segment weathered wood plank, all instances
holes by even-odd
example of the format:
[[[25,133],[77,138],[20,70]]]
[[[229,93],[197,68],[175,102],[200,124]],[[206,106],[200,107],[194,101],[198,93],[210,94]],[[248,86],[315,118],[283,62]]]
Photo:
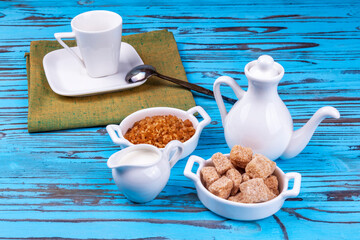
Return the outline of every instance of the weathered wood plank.
[[[294,2],[274,1],[181,1],[93,1],[43,1],[26,0],[22,1],[0,1],[0,239],[117,239],[121,238],[136,239],[210,239],[256,238],[265,239],[342,239],[357,238],[360,227],[360,166],[358,162],[360,155],[360,94],[360,26],[360,3],[356,1],[313,1],[307,0]],[[118,149],[112,143],[103,128],[78,129],[36,134],[27,134],[27,85],[24,53],[29,51],[30,40],[53,40],[53,32],[70,31],[69,20],[79,13],[94,9],[106,9],[118,12],[124,19],[124,34],[132,34],[167,28],[174,33],[189,81],[211,89],[215,79],[222,75],[233,76],[245,90],[247,82],[243,72],[245,64],[263,54],[270,54],[284,66],[286,73],[279,87],[279,93],[293,115],[295,128],[302,126],[318,108],[328,104],[337,107],[343,116],[341,120],[327,120],[320,126],[303,153],[291,160],[278,160],[277,164],[286,172],[297,171],[303,175],[301,194],[297,198],[286,201],[282,210],[272,217],[256,222],[240,222],[223,219],[207,210],[197,198],[193,184],[182,175],[186,160],[182,160],[174,167],[168,184],[158,198],[148,204],[134,204],[126,200],[113,183],[110,172],[106,165],[107,158]],[[204,130],[194,154],[207,158],[217,151],[228,152],[223,133],[220,116],[215,101],[210,98],[195,94],[196,103],[204,107],[212,117],[212,123]],[[223,87],[223,94],[235,97],[230,88]]]

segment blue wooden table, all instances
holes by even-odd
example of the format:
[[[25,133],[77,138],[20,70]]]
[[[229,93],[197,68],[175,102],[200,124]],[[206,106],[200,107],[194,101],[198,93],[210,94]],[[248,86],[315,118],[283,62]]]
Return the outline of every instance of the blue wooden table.
[[[169,1],[149,1],[71,0],[56,1],[15,0],[11,1],[0,1],[0,239],[248,239],[360,239],[360,2],[355,0],[299,1],[199,1],[185,0],[180,3]],[[27,133],[27,83],[24,53],[29,51],[30,42],[34,40],[54,40],[53,33],[70,30],[69,23],[74,16],[82,12],[97,9],[104,9],[118,12],[124,19],[124,35],[163,29],[168,29],[174,33],[189,81],[210,89],[215,79],[222,75],[233,76],[245,90],[248,83],[243,73],[245,64],[263,54],[269,54],[285,68],[285,75],[280,84],[278,91],[292,114],[296,128],[301,127],[320,106],[331,105],[339,109],[342,119],[323,121],[304,151],[294,159],[277,161],[278,166],[286,172],[296,171],[303,174],[301,192],[297,198],[289,199],[278,213],[263,220],[251,222],[243,222],[224,219],[207,210],[198,199],[193,183],[182,175],[186,160],[181,161],[173,168],[169,182],[158,198],[148,204],[132,204],[117,190],[106,164],[108,157],[119,149],[111,141],[103,127],[70,130],[33,134]],[[229,152],[224,137],[219,111],[214,100],[194,94],[197,105],[203,106],[213,119],[212,123],[204,130],[194,154],[207,158],[216,152]],[[224,86],[223,95],[234,96],[230,88]]]

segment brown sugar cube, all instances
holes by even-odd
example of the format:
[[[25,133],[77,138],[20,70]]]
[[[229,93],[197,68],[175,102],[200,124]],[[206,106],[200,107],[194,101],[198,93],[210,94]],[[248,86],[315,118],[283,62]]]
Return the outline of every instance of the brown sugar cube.
[[[274,175],[272,175],[270,176],[264,180],[265,185],[276,195],[279,195],[278,184],[278,180],[276,176]]]
[[[246,173],[252,178],[264,178],[264,179],[271,175],[274,171],[276,167],[276,163],[272,161],[263,155],[259,154],[255,154],[252,159],[247,165],[245,169]]]
[[[232,164],[236,167],[241,168],[245,168],[248,163],[252,160],[252,157],[253,153],[251,148],[243,147],[239,145],[235,145],[231,150],[230,155],[230,159]]]
[[[237,170],[233,168],[231,169],[229,169],[226,173],[226,177],[233,181],[233,187],[231,191],[230,195],[233,196],[238,192],[239,188],[240,185],[242,181],[242,177],[238,170]]]
[[[230,160],[224,155],[223,154],[218,152],[213,155],[211,159],[217,171],[220,175],[222,175],[228,170],[231,168],[233,168],[233,165],[232,165]]]
[[[240,192],[234,196],[230,196],[228,199],[228,200],[241,203],[252,203],[252,201],[251,197],[243,193],[244,192]]]
[[[242,195],[242,201],[244,202],[251,203],[255,203],[264,202],[272,199],[277,196],[273,193],[269,189],[265,184],[263,179],[261,178],[254,178],[256,179],[251,179],[244,183],[240,184],[240,190]]]
[[[241,203],[252,203],[252,201],[250,197],[245,194],[241,192],[240,192],[234,196],[229,197],[229,199],[228,200]]]
[[[206,188],[207,188],[214,182],[220,178],[220,177],[215,168],[216,167],[209,166],[207,167],[203,167],[200,172],[201,176],[201,178],[203,181]]]
[[[242,176],[242,182],[245,182],[251,179],[249,175],[247,173],[243,173]]]
[[[239,193],[234,196],[230,196],[228,199],[229,201],[238,202],[242,202],[243,200],[242,201],[243,197],[243,195],[241,192]]]
[[[230,179],[225,176],[222,177],[209,186],[208,190],[215,195],[221,198],[227,199],[228,198],[233,187],[233,183]]]

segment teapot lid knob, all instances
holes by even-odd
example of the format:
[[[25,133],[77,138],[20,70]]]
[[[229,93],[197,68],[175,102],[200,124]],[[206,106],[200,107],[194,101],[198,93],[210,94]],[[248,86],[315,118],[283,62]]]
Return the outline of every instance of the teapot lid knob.
[[[258,59],[258,63],[260,68],[264,70],[266,70],[272,67],[274,62],[273,58],[271,56],[267,55],[261,55]]]
[[[277,76],[279,73],[276,69],[274,65],[274,60],[271,56],[267,55],[261,55],[256,62],[254,66],[250,68],[250,72],[254,77],[261,78],[271,78]]]

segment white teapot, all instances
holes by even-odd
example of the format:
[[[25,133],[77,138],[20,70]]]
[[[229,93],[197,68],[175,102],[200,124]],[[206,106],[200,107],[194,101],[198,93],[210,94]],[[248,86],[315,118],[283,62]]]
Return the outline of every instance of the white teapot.
[[[294,131],[292,118],[286,106],[279,96],[277,91],[277,87],[284,74],[284,69],[280,64],[275,62],[271,56],[263,55],[256,60],[249,63],[245,66],[245,74],[248,79],[248,89],[245,93],[232,77],[225,76],[219,77],[215,82],[213,88],[216,101],[220,112],[226,140],[227,144],[231,148],[235,145],[240,145],[252,148],[254,152],[263,154],[273,161],[279,157],[287,159],[295,157],[303,150],[310,140],[316,128],[322,120],[328,117],[339,118],[340,114],[337,109],[329,106],[320,108],[302,128]],[[239,99],[228,113],[227,112],[221,95],[220,88],[221,83],[229,85],[233,90]]]

